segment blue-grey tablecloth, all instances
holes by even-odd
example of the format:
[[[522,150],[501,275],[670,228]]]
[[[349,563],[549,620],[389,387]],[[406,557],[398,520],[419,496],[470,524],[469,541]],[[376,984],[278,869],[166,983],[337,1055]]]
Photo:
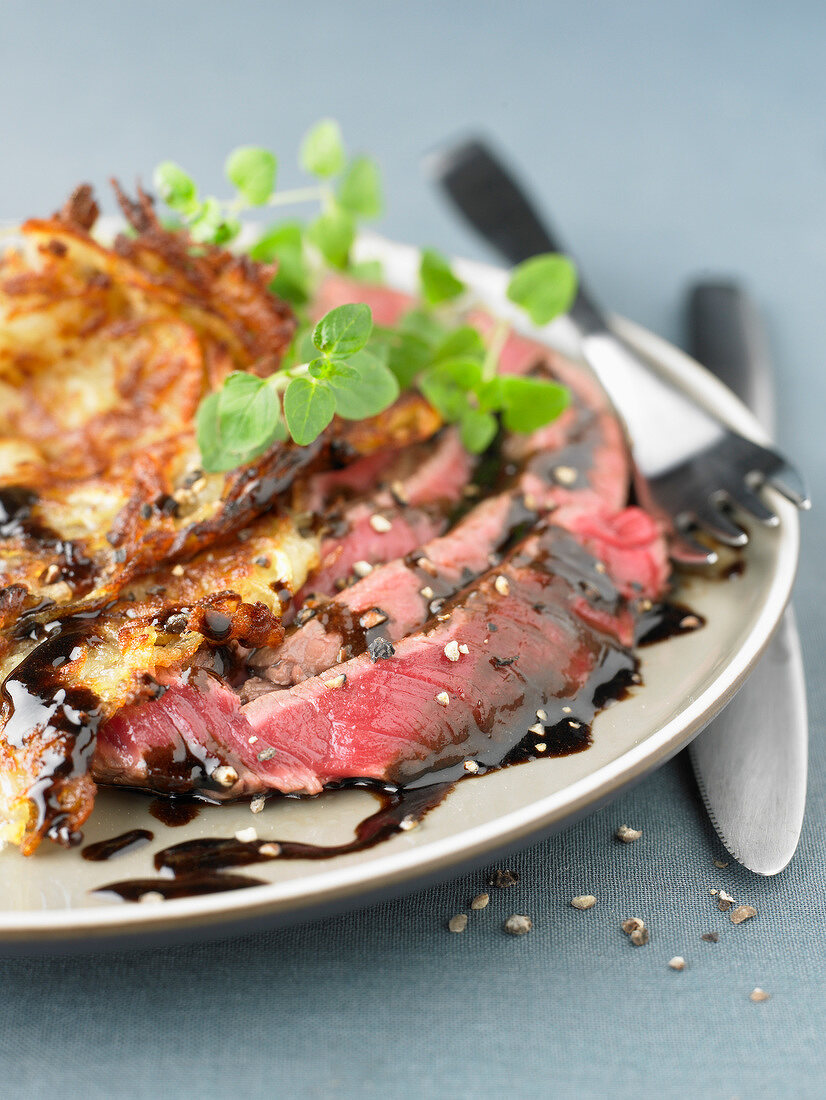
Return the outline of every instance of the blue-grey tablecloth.
[[[496,896],[463,936],[447,934],[444,921],[478,891],[481,873],[366,911],[289,930],[204,945],[59,959],[0,959],[0,1095],[33,1097],[278,1096],[753,1097],[826,1095],[824,950],[826,822],[823,535],[826,380],[826,20],[822,3],[729,0],[590,2],[344,2],[260,3],[5,0],[0,9],[0,214],[11,217],[53,210],[77,180],[148,177],[155,162],[172,156],[215,189],[224,152],[242,142],[264,143],[282,151],[284,183],[297,182],[293,153],[304,129],[320,115],[337,115],[351,144],[375,152],[384,163],[390,199],[383,230],[399,238],[481,256],[481,248],[449,216],[420,175],[419,158],[432,143],[474,128],[493,135],[521,164],[575,246],[593,284],[612,307],[677,341],[681,338],[681,296],[688,277],[711,271],[745,278],[766,313],[777,362],[782,441],[806,470],[818,508],[804,522],[804,550],[796,597],[807,658],[812,725],[810,806],[800,851],[787,873],[769,882],[711,862],[723,855],[699,807],[688,767],[680,759],[597,815],[512,859],[523,881]],[[717,910],[707,888],[717,885],[758,908],[759,918],[737,929]],[[642,912],[654,931],[648,947],[634,949],[616,927],[620,917]],[[534,916],[534,933],[516,940],[498,932],[502,918],[513,910]],[[628,848],[611,841],[614,827],[625,820],[643,829],[643,839]],[[600,899],[593,912],[575,913],[567,899],[587,891]],[[748,1001],[754,985],[772,993],[765,1004]],[[666,966],[675,953],[687,958],[683,973]]]

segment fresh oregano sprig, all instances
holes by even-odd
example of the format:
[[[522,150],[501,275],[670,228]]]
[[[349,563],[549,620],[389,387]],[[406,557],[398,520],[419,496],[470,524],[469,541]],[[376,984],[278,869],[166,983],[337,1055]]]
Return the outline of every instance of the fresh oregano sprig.
[[[230,469],[249,461],[289,434],[298,445],[309,445],[325,430],[335,414],[354,421],[376,415],[395,401],[399,393],[398,381],[380,358],[365,349],[372,331],[372,316],[368,305],[362,304],[336,306],[317,323],[311,333],[312,359],[280,370],[264,379],[239,370],[228,375],[221,390],[209,395],[201,402],[197,417],[198,440],[205,469],[212,472]]]
[[[220,391],[204,399],[198,412],[198,436],[206,469],[225,470],[251,460],[277,440],[290,436],[302,446],[314,441],[336,414],[353,420],[372,416],[386,408],[404,387],[416,386],[447,422],[458,424],[465,448],[478,453],[490,446],[501,420],[509,431],[530,432],[555,419],[568,403],[567,389],[547,379],[499,374],[499,357],[510,327],[500,320],[487,340],[472,325],[458,324],[449,309],[468,289],[439,251],[424,249],[419,270],[422,305],[409,311],[394,328],[374,327],[368,306],[344,306],[332,311],[315,326],[301,326],[279,372],[264,380],[246,372],[231,373]],[[265,228],[248,251],[255,261],[278,264],[271,290],[301,310],[311,299],[317,274],[307,250],[313,248],[325,263],[371,283],[381,279],[379,264],[353,264],[350,256],[359,218],[376,218],[383,208],[378,166],[367,156],[348,157],[338,123],[325,118],[306,134],[299,151],[302,168],[316,179],[316,185],[289,191],[276,191],[278,161],[271,151],[255,146],[239,147],[228,156],[224,171],[236,194],[230,201],[201,196],[191,176],[170,161],[157,168],[154,181],[161,197],[197,243],[229,244],[239,236],[243,211],[316,200],[321,209],[306,225],[294,218]],[[576,272],[567,257],[546,253],[514,268],[506,293],[539,326],[568,309],[576,291]]]
[[[224,165],[225,175],[236,191],[234,198],[224,201],[213,196],[201,197],[193,178],[174,162],[166,161],[156,168],[153,181],[161,198],[175,213],[196,243],[230,244],[242,231],[239,216],[245,211],[316,201],[321,208],[306,226],[296,221],[266,228],[250,254],[261,262],[279,261],[280,269],[272,290],[297,306],[305,305],[312,293],[312,270],[305,247],[309,242],[332,268],[350,270],[350,252],[357,232],[358,220],[378,217],[384,208],[379,167],[367,156],[348,157],[338,123],[326,118],[311,128],[302,141],[300,156],[301,167],[318,181],[313,186],[281,191],[276,190],[278,162],[272,151],[256,146],[243,146],[231,152]]]
[[[434,309],[413,309],[402,320],[396,330],[378,331],[373,340],[385,345],[388,365],[403,387],[414,383],[447,422],[458,424],[465,448],[479,454],[489,446],[498,431],[497,413],[508,430],[529,434],[555,419],[567,407],[570,395],[565,387],[548,379],[499,374],[499,357],[510,326],[499,321],[487,344],[479,331],[467,323],[453,328]],[[576,291],[575,268],[565,256],[547,254],[530,259],[513,270],[507,289],[508,298],[524,309],[535,324],[545,324],[569,308]],[[428,248],[422,254],[419,273],[422,298],[433,307],[460,298],[467,288],[440,253]]]

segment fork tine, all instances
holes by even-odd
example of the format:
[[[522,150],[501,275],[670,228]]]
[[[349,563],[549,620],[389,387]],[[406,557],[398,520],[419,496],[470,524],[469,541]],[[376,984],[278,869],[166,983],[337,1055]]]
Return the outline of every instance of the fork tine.
[[[787,463],[783,463],[778,469],[769,474],[766,480],[784,496],[798,507],[804,510],[810,509],[811,503],[803,481],[798,472]]]
[[[719,541],[727,545],[736,547],[745,545],[748,541],[748,535],[722,512],[710,501],[704,507],[695,511],[693,517],[697,524],[708,532]]]
[[[702,566],[715,564],[719,558],[717,552],[709,548],[692,538],[688,533],[674,531],[671,536],[669,547],[670,557],[675,561],[684,565]]]
[[[779,522],[777,515],[767,507],[759,496],[744,484],[736,484],[727,487],[726,496],[732,503],[767,526],[772,527],[777,526]]]

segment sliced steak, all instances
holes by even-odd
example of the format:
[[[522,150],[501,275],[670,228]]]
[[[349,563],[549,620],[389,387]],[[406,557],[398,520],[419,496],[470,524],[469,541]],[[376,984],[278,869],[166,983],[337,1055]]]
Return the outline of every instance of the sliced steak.
[[[508,541],[515,527],[536,514],[527,511],[517,491],[504,493],[481,502],[447,534],[422,544],[420,549],[374,569],[369,575],[331,600],[310,602],[304,613],[313,616],[292,632],[281,647],[254,652],[248,663],[259,676],[241,692],[245,700],[279,686],[284,688],[323,671],[338,661],[359,655],[377,636],[397,640],[423,624],[450,597],[490,566],[490,555]]]
[[[562,706],[569,705],[575,718],[578,695],[588,716],[594,711],[588,682],[610,655],[630,672],[634,659],[615,639],[582,618],[583,604],[599,614],[603,624],[628,613],[616,589],[571,535],[550,526],[526,539],[505,561],[451,601],[423,630],[401,639],[385,659],[368,651],[288,690],[272,692],[243,706],[230,689],[206,676],[198,683],[169,687],[164,703],[127,708],[101,729],[93,773],[98,779],[163,789],[173,747],[183,745],[191,758],[219,761],[239,776],[224,791],[215,792],[215,766],[190,767],[193,789],[202,789],[206,773],[211,792],[231,796],[267,789],[316,793],[326,784],[347,778],[367,777],[405,783],[471,758],[483,764],[498,763],[536,721],[536,709],[544,709],[553,725],[562,718]],[[155,771],[151,764],[161,750],[163,766]]]
[[[345,472],[331,471],[309,480],[298,500],[336,525],[322,544],[322,565],[295,600],[306,602],[300,623],[277,650],[259,650],[247,657],[254,676],[235,673],[230,683],[201,670],[186,683],[172,681],[160,699],[124,709],[101,728],[92,772],[99,781],[171,791],[201,790],[221,799],[266,790],[315,794],[327,784],[358,776],[405,784],[463,774],[463,764],[498,765],[527,733],[590,717],[603,702],[602,684],[611,674],[631,675],[634,621],[629,598],[661,592],[668,573],[663,543],[653,522],[637,509],[624,509],[631,478],[627,443],[607,399],[591,376],[542,347],[513,334],[506,344],[501,367],[508,372],[549,371],[572,389],[572,405],[558,420],[530,436],[507,436],[502,443],[508,483],[500,482],[445,535],[446,511],[431,508],[433,501],[457,501],[471,474],[469,461],[451,428],[439,436],[425,463],[413,454],[365,458]],[[348,300],[369,302],[379,323],[391,324],[412,304],[405,295],[335,279],[326,289],[324,308]],[[491,570],[491,555],[503,552],[520,520],[534,523],[544,514],[547,520]],[[328,599],[358,561],[374,566],[370,574]]]
[[[565,446],[565,433],[556,422],[528,436],[505,440],[505,448],[518,455],[522,467],[508,490],[480,502],[450,531],[403,559],[382,566],[328,603],[319,602],[306,612],[314,617],[292,632],[274,654],[271,649],[255,655],[250,663],[256,674],[242,692],[245,702],[270,690],[269,685],[287,687],[363,651],[377,634],[396,640],[418,627],[429,617],[431,602],[450,597],[490,566],[490,555],[507,543],[516,525],[535,521],[551,509],[556,509],[553,521],[581,536],[629,596],[643,593],[653,598],[662,592],[669,572],[665,544],[651,519],[639,510],[611,512],[612,501],[627,494],[625,448],[622,438],[605,441],[599,446],[604,458],[597,462],[601,475],[609,475],[608,464],[613,462],[615,476],[602,477],[610,489],[607,502],[590,486],[582,443]],[[592,436],[601,432],[601,418],[588,409],[570,409],[569,431],[582,422]],[[558,460],[560,446],[569,457],[572,446],[579,446],[581,467],[569,468]],[[375,565],[377,559],[366,554],[363,560]],[[316,591],[330,592],[329,585]]]
[[[433,439],[399,451],[380,451],[341,469],[321,473],[298,485],[294,500],[295,510],[316,513],[327,510],[339,500],[366,496],[381,489],[388,491],[397,502],[416,506],[442,499],[457,500],[472,473],[476,460],[465,451],[455,428],[447,428]]]

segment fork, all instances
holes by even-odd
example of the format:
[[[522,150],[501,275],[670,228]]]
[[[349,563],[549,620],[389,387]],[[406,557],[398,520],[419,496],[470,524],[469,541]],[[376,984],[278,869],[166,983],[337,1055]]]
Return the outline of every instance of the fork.
[[[635,488],[640,501],[670,525],[675,533],[672,556],[688,562],[713,562],[718,555],[693,536],[699,528],[727,546],[743,546],[749,537],[731,514],[735,508],[772,527],[780,521],[757,492],[767,482],[801,509],[811,506],[801,476],[781,454],[739,435],[656,372],[655,368],[611,330],[605,315],[581,282],[568,316],[578,332],[583,355],[625,421],[635,458]],[[517,264],[538,253],[567,251],[549,227],[542,222],[525,193],[492,150],[479,140],[471,140],[439,152],[430,158],[430,169],[462,215],[510,264]]]

